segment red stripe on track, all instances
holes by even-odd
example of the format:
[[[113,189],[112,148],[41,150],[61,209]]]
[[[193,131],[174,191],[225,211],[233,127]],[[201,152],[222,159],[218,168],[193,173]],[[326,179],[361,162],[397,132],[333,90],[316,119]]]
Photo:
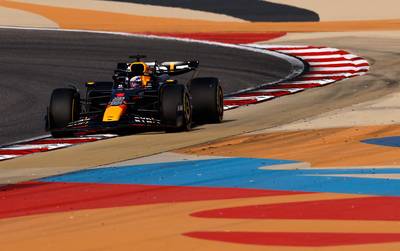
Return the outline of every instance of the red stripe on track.
[[[261,219],[292,219],[303,220],[308,219],[317,220],[355,220],[394,221],[400,221],[400,197],[384,197],[378,196],[376,197],[367,197],[346,199],[324,200],[301,202],[280,203],[278,204],[258,205],[210,210],[195,213],[191,215],[197,217],[210,218]]]
[[[301,77],[298,79],[295,80],[302,81],[307,81],[320,80],[324,80],[331,79],[337,81],[345,78],[347,77],[339,76],[331,76],[327,77]]]
[[[35,153],[41,152],[45,152],[49,150],[48,148],[40,148],[36,149],[20,150],[10,150],[4,149],[0,150],[0,155],[23,155]]]
[[[318,52],[302,52],[298,53],[298,52],[289,53],[287,54],[298,56],[322,56],[339,55],[345,55],[349,54],[349,53],[345,51],[339,50],[340,51],[330,52],[332,51]]]
[[[364,63],[358,64],[352,63],[348,62],[350,63],[337,64],[333,64],[325,65],[327,64],[321,65],[316,65],[312,64],[311,67],[316,68],[325,68],[330,67],[328,68],[333,67],[331,68],[340,67],[360,67],[369,66],[369,64],[368,63]]]
[[[0,208],[0,219],[14,217],[48,213],[63,212],[87,209],[105,208],[138,205],[192,201],[229,199],[236,198],[247,198],[263,196],[289,195],[296,194],[306,194],[303,192],[295,192],[267,190],[228,188],[188,187],[172,186],[146,185],[110,184],[78,183],[58,183],[36,182],[25,182],[20,184],[11,185],[0,188],[1,207]]]
[[[400,242],[400,233],[329,233],[307,232],[229,232],[209,232],[193,232],[185,233],[184,235],[189,237],[201,239],[227,242],[245,244],[272,246],[312,247],[324,247],[346,245],[375,244],[380,243]]]
[[[351,62],[352,61],[343,57],[338,57],[340,58],[325,58],[311,59],[307,59],[304,61],[311,62],[328,62],[343,61],[347,61]]]
[[[267,86],[262,89],[274,89],[297,88],[302,88],[306,89],[310,88],[319,87],[322,85],[318,83],[312,83],[310,84],[280,84],[268,86]]]
[[[355,73],[366,72],[369,70],[365,69],[362,69],[358,70],[346,70],[330,71],[310,71],[306,73],[307,75],[312,74],[332,74],[349,73],[353,74]]]
[[[92,138],[83,138],[81,139],[49,139],[37,140],[25,143],[23,144],[77,144],[82,143],[93,142],[98,140],[100,139]]]
[[[288,91],[275,91],[277,92],[272,91],[270,92],[253,92],[240,94],[237,96],[241,97],[245,97],[260,96],[272,96],[277,97],[287,95],[292,93]]]
[[[304,47],[298,46],[300,47],[270,47],[265,49],[270,50],[279,51],[294,50],[311,49],[320,49],[325,48],[327,47],[313,46],[302,46]]]
[[[240,106],[245,105],[253,104],[258,102],[257,99],[247,99],[245,100],[224,100],[224,105],[236,105]]]
[[[361,57],[360,57],[356,57],[348,60],[354,61],[361,60],[367,61],[363,58]]]

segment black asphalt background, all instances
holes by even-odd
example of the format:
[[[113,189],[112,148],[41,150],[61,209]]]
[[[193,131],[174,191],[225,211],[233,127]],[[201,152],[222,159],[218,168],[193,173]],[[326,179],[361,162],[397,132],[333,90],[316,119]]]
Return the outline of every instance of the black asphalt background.
[[[0,29],[0,144],[8,143],[13,141],[44,134],[44,116],[52,89],[74,84],[83,89],[83,82],[92,80],[103,81],[110,81],[116,63],[126,61],[128,55],[140,53],[148,55],[149,60],[156,59],[160,61],[190,59],[200,59],[200,71],[199,76],[214,76],[220,78],[226,93],[282,78],[290,71],[290,65],[286,61],[262,54],[241,50],[199,44],[162,40],[138,38],[104,34],[50,31]]]
[[[112,1],[126,2],[172,7],[176,7],[188,9],[204,11],[226,15],[250,21],[278,22],[319,21],[319,15],[313,11],[293,6],[258,0],[114,0]],[[141,13],[134,13],[139,15]]]

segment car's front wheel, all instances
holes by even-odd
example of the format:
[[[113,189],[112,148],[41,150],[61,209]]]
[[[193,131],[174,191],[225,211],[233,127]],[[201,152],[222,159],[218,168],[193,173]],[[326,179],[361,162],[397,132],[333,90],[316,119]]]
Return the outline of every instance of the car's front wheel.
[[[63,130],[69,123],[75,120],[79,119],[80,103],[80,96],[78,92],[74,89],[70,88],[60,88],[54,90],[51,95],[50,104],[48,108],[48,129],[50,130],[53,137],[65,137],[70,136],[70,133]]]

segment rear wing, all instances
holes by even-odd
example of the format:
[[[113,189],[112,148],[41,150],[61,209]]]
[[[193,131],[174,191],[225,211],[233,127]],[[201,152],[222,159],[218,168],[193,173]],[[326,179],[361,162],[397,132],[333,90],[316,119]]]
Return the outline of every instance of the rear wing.
[[[193,60],[195,61],[186,61],[164,62],[159,65],[156,67],[160,73],[160,74],[165,73],[170,75],[172,75],[170,76],[183,74],[194,70],[199,66],[199,61]]]
[[[193,61],[179,61],[161,62],[163,63],[159,64],[156,62],[144,62],[150,67],[155,68],[155,74],[159,75],[163,74],[167,74],[172,76],[177,75],[184,74],[194,70],[199,66],[199,61],[195,60],[191,60]],[[129,74],[130,71],[129,66],[132,63],[118,63],[117,65],[117,69],[115,72],[116,74],[119,73],[119,75],[124,75],[124,73]]]

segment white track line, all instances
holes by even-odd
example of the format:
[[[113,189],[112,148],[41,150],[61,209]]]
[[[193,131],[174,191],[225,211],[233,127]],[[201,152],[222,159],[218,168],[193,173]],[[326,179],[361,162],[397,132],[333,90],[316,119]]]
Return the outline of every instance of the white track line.
[[[0,155],[0,160],[6,160],[15,158],[21,156],[19,155]]]
[[[24,150],[43,149],[47,149],[51,150],[53,149],[62,148],[73,145],[74,144],[40,144],[36,145],[32,144],[22,144],[24,145],[16,144],[18,145],[14,145],[0,148],[0,150]]]

